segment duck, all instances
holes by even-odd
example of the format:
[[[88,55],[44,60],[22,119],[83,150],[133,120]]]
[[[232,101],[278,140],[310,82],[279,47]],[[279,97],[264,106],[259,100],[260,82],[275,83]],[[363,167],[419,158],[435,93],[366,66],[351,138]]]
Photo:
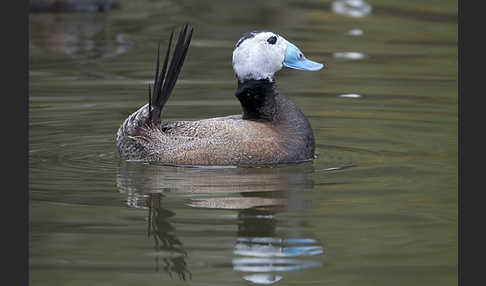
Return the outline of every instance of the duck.
[[[275,78],[275,73],[285,67],[305,71],[317,71],[323,68],[323,64],[307,59],[299,48],[277,33],[264,30],[253,31],[243,34],[233,47],[232,64],[237,82],[235,94],[243,109],[241,114],[198,120],[162,122],[161,114],[173,90],[187,54],[194,30],[187,23],[179,33],[170,62],[169,58],[174,32],[171,32],[164,60],[160,68],[160,43],[157,50],[154,85],[148,87],[148,102],[126,118],[119,128],[116,137],[116,147],[121,157],[127,161],[140,161],[179,166],[253,166],[286,164],[312,161],[315,157],[315,141],[312,127],[303,112],[292,102],[278,93]]]

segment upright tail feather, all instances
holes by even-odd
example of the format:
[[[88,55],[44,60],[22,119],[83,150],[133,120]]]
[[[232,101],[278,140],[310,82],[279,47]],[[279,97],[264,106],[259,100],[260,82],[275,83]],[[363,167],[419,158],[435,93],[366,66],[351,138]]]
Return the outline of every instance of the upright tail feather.
[[[149,86],[149,122],[156,125],[160,123],[160,118],[161,112],[169,97],[174,87],[186,56],[193,32],[193,28],[192,27],[186,39],[188,24],[186,24],[183,30],[179,34],[169,67],[168,64],[169,56],[174,32],[171,33],[163,65],[161,71],[159,71],[160,59],[159,57],[160,43],[157,52],[157,57],[155,79],[153,89],[153,97],[150,91],[151,88]]]
[[[117,148],[121,155],[127,159],[139,160],[140,159],[146,159],[150,154],[150,150],[149,145],[153,144],[151,134],[160,124],[160,118],[162,110],[168,99],[175,85],[185,59],[192,36],[193,31],[192,27],[187,37],[188,24],[184,28],[180,33],[174,49],[172,58],[169,65],[169,56],[174,32],[171,33],[168,46],[163,64],[161,70],[159,70],[160,62],[159,51],[160,53],[160,43],[157,52],[155,79],[154,86],[148,85],[148,104],[144,105],[134,112],[123,122],[118,130],[116,138]]]

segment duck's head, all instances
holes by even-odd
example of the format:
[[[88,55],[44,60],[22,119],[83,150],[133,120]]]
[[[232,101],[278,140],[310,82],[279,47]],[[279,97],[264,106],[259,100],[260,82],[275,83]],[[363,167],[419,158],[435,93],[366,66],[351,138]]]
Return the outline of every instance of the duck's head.
[[[303,53],[294,45],[281,36],[272,32],[266,31],[255,31],[244,34],[235,45],[232,61],[234,71],[239,81],[268,79],[266,80],[273,81],[274,73],[285,67],[302,70],[315,71],[320,70],[323,66],[323,64],[306,59]]]

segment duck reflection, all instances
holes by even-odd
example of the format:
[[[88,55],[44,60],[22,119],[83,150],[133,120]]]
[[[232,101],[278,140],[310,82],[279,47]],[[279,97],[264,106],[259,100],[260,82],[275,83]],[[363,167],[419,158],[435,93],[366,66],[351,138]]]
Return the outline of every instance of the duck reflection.
[[[159,271],[160,267],[160,254],[162,252],[170,254],[162,258],[163,264],[163,271],[167,272],[172,279],[175,273],[179,279],[184,280],[187,278],[191,279],[193,277],[187,268],[187,265],[185,259],[187,254],[183,247],[183,244],[177,236],[175,227],[167,220],[175,215],[175,213],[161,207],[162,199],[162,194],[158,193],[153,193],[148,195],[148,236],[153,238],[155,243],[155,249],[158,255],[155,256],[156,271]]]
[[[160,259],[164,262],[163,270],[173,277],[175,272],[180,279],[193,279],[185,261],[190,254],[185,251],[183,244],[170,220],[175,216],[174,212],[163,207],[162,203],[164,196],[170,193],[182,193],[188,195],[184,205],[192,208],[237,211],[236,221],[237,231],[232,250],[231,264],[234,271],[242,274],[242,278],[257,284],[270,284],[283,280],[283,273],[293,271],[322,266],[321,262],[323,251],[322,245],[308,234],[305,213],[310,204],[298,193],[313,187],[312,173],[313,169],[311,164],[273,168],[200,169],[194,168],[180,168],[122,162],[117,175],[117,184],[119,191],[127,194],[127,204],[137,208],[145,203],[148,209],[149,235],[154,238],[155,247],[160,255],[156,260],[157,270]],[[285,216],[286,212],[298,213],[298,216]]]

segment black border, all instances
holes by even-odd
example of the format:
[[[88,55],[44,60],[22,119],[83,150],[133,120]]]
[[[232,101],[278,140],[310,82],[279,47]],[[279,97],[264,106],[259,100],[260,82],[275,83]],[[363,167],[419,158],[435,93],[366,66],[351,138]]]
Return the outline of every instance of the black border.
[[[4,166],[3,177],[1,216],[2,257],[3,259],[2,284],[15,285],[28,285],[28,244],[29,240],[28,231],[29,227],[28,188],[28,44],[28,14],[29,0],[2,2],[0,32],[2,36],[1,51],[1,63],[2,75],[1,96],[2,102],[1,123],[2,161]]]
[[[485,201],[480,198],[485,192],[482,182],[483,173],[485,141],[483,137],[485,120],[482,116],[484,112],[481,102],[485,96],[484,91],[484,56],[486,49],[483,43],[485,10],[477,4],[482,2],[458,0],[458,10],[459,14],[458,23],[458,76],[459,126],[458,141],[459,145],[458,158],[459,169],[458,178],[459,189],[458,194],[458,271],[459,285],[484,285],[484,258],[482,248],[486,238],[483,234],[485,216],[482,211]]]

